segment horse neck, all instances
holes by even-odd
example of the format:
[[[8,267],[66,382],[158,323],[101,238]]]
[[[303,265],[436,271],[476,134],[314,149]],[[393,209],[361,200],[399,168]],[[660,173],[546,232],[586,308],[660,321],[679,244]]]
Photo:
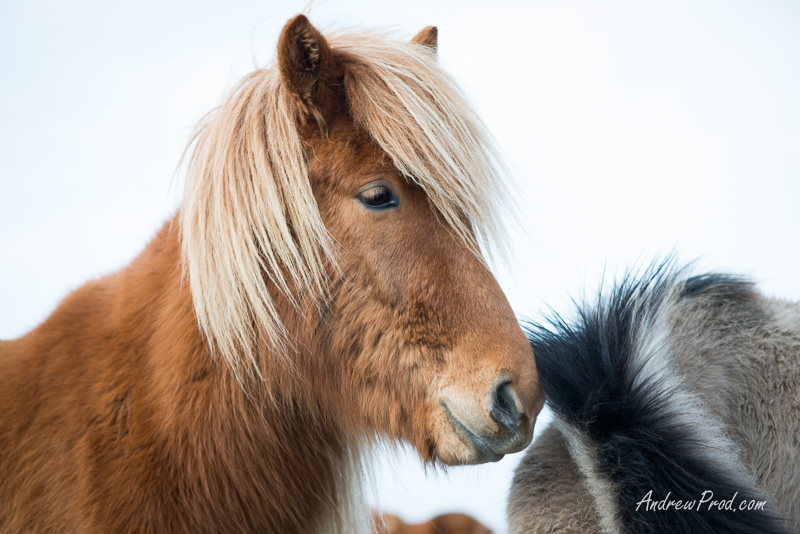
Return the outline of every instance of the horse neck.
[[[353,444],[348,441],[334,419],[311,393],[312,387],[295,373],[304,371],[268,352],[263,355],[264,379],[239,383],[225,364],[215,362],[202,340],[194,315],[186,280],[181,276],[176,222],[172,222],[156,237],[152,259],[144,258],[143,275],[155,282],[168,273],[168,287],[163,292],[151,328],[157,341],[152,352],[159,375],[157,379],[160,398],[172,400],[164,417],[163,428],[172,429],[173,445],[184,453],[186,466],[197,473],[196,486],[210,489],[206,499],[197,503],[201,510],[227,493],[230,504],[244,499],[249,517],[241,518],[248,523],[266,525],[277,531],[335,531],[338,524],[346,529],[347,520],[341,521],[341,511],[350,506],[346,501],[357,452]],[[295,325],[294,336],[308,336],[293,307],[283,302],[281,313]],[[230,519],[226,518],[223,530],[230,528]],[[305,361],[315,361],[314,355],[306,355]],[[217,515],[227,516],[226,506]]]
[[[219,531],[333,532],[348,528],[339,511],[347,508],[347,487],[357,453],[331,416],[298,385],[288,366],[272,366],[264,381],[248,383],[246,393],[225,364],[213,360],[195,319],[189,288],[182,272],[177,219],[167,223],[138,258],[122,271],[86,285],[68,297],[42,326],[21,340],[22,351],[62,367],[50,373],[68,381],[75,363],[37,355],[67,350],[81,355],[79,384],[94,383],[89,391],[73,391],[52,400],[69,409],[69,399],[97,408],[97,420],[104,420],[107,412],[113,413],[116,438],[109,447],[126,448],[126,454],[105,450],[101,458],[85,458],[86,463],[109,462],[100,472],[113,474],[92,482],[99,495],[87,499],[130,500],[131,495],[149,502],[153,510],[165,511],[166,503],[176,503],[177,509],[162,514],[166,518],[149,526],[156,530]],[[122,522],[125,515],[110,508],[107,523]],[[139,517],[158,516],[142,512]],[[285,368],[279,376],[273,370]]]

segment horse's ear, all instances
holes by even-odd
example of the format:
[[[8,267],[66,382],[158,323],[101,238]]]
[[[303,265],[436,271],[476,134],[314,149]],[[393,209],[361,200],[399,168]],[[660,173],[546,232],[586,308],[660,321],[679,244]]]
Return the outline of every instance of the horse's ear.
[[[421,30],[417,35],[412,38],[411,42],[423,45],[427,47],[435,54],[437,53],[438,39],[438,30],[436,26],[428,26]]]
[[[336,75],[336,63],[328,42],[318,30],[313,26],[305,15],[300,14],[289,20],[283,29],[279,39],[277,52],[279,68],[284,85],[293,97],[301,115],[314,118],[320,125],[324,125],[325,106],[330,104],[329,100],[330,91],[326,91],[326,87]]]

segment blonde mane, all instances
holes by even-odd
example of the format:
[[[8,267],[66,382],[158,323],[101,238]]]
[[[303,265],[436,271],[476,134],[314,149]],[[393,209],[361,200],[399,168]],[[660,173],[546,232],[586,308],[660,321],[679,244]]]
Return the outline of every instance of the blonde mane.
[[[306,157],[296,123],[296,111],[275,65],[253,72],[240,82],[221,106],[202,121],[193,134],[184,201],[180,213],[183,259],[198,322],[214,354],[226,361],[239,379],[261,377],[255,354],[265,348],[281,355],[291,344],[265,279],[298,307],[297,295],[321,298],[327,285],[325,265],[335,265],[334,245],[324,225],[311,190]],[[389,155],[398,171],[421,186],[446,225],[479,255],[479,244],[501,250],[506,241],[501,216],[509,198],[502,181],[505,168],[483,124],[451,78],[438,65],[434,54],[425,46],[399,42],[377,34],[343,34],[328,38],[333,50],[344,53],[345,91],[353,120]]]

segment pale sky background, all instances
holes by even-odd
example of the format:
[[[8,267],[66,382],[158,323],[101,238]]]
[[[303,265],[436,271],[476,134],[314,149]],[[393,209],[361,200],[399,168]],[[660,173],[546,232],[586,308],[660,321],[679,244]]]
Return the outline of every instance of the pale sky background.
[[[569,296],[596,289],[604,270],[612,273],[675,250],[684,261],[700,258],[699,267],[751,275],[767,293],[799,300],[800,169],[800,4],[793,1],[680,0],[477,2],[323,0],[312,5],[311,20],[321,28],[348,25],[391,28],[407,39],[427,24],[439,25],[441,61],[468,92],[516,171],[525,219],[515,233],[515,268],[498,274],[516,312],[534,316],[548,305],[570,315]],[[0,14],[0,338],[15,338],[41,322],[70,290],[128,263],[176,209],[183,180],[172,175],[193,125],[247,72],[272,60],[281,25],[307,5],[301,1],[266,1],[4,2]],[[511,475],[522,455],[514,455],[497,464],[425,474],[411,453],[379,464],[377,486],[382,506],[415,522],[446,511],[466,511],[505,533],[504,508]]]

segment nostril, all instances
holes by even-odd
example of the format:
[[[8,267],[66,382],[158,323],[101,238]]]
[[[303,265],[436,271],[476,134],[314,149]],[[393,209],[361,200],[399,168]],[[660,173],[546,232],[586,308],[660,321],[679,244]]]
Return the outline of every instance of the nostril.
[[[519,419],[517,405],[515,398],[511,390],[511,381],[506,381],[496,386],[490,395],[490,413],[497,423],[506,428],[515,429],[519,426]]]

